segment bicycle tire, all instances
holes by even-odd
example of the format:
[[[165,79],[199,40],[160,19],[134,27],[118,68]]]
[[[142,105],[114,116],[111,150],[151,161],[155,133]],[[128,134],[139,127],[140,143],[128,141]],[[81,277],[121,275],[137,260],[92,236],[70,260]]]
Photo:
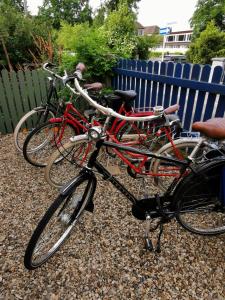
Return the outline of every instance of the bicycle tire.
[[[62,122],[47,122],[42,124],[33,130],[27,137],[24,143],[23,150],[23,154],[25,159],[32,165],[38,167],[44,167],[47,165],[47,161],[49,157],[56,148],[62,146],[66,142],[67,142],[70,137],[78,134],[78,128],[73,127],[71,124],[67,123],[65,128],[70,130],[65,134],[64,132],[62,139],[58,145],[55,138],[58,133],[60,133]],[[44,136],[44,140],[42,137],[37,139],[42,132]],[[37,146],[32,148],[32,143],[39,145]],[[46,130],[46,133],[43,131]],[[41,143],[38,141],[41,140]]]
[[[75,176],[76,172],[79,172],[85,161],[81,161],[86,149],[81,148],[87,144],[89,138],[85,135],[79,135],[81,136],[76,136],[74,141],[72,143],[71,141],[67,143],[54,152],[49,158],[47,165],[44,171],[45,180],[49,183],[48,184],[55,188],[60,188],[68,181]]]
[[[171,173],[179,175],[179,168],[176,166],[171,166],[169,163],[162,160],[156,159],[152,159],[150,169],[153,174],[158,174],[158,177],[157,175],[153,177],[155,185],[157,185],[160,189],[161,190],[165,192],[169,186],[172,182],[175,176],[169,176],[170,174]],[[175,154],[174,148],[170,142],[166,144],[156,152],[156,154],[161,155],[168,156],[171,158],[185,159],[191,152],[194,149],[198,142],[198,139],[188,138],[184,138],[176,140],[173,141],[176,151],[183,157],[177,157],[176,152]],[[166,170],[165,171],[166,166],[168,166]]]
[[[33,118],[35,114],[42,112],[44,113],[46,110],[46,108],[42,107],[38,107],[34,109],[26,113],[19,121],[16,126],[14,130],[14,141],[16,148],[19,152],[22,152],[23,150],[23,145],[25,140],[28,135],[36,126],[32,128],[29,131],[25,128],[27,128],[26,123],[32,123],[33,126],[34,124],[33,120],[30,119]],[[48,108],[50,117],[55,117],[55,113],[50,109],[49,110]],[[42,119],[39,119],[39,117],[38,117],[39,121],[37,125],[43,123]]]
[[[174,203],[176,214],[176,219],[181,226],[192,233],[203,235],[216,235],[225,233],[225,195],[221,191],[222,184],[221,177],[221,172],[225,172],[225,159],[218,158],[204,164],[194,173],[191,173],[182,180],[174,192]]]
[[[96,178],[94,181],[92,177],[88,177],[84,174],[77,177],[73,180],[73,183],[68,192],[64,194],[60,194],[51,205],[46,212],[38,224],[32,235],[25,252],[24,260],[24,264],[27,269],[31,270],[41,266],[50,258],[51,258],[64,242],[68,237],[72,230],[77,224],[83,214],[85,209],[92,199],[94,195],[96,187]],[[51,221],[53,222],[54,233],[50,231],[51,235],[48,234],[47,238],[51,239],[56,232],[56,226],[62,226],[61,231],[55,242],[53,241],[53,245],[47,248],[46,243],[50,241],[44,240],[43,234],[45,233],[45,229],[49,226]],[[41,252],[40,256],[35,259],[34,255],[37,254],[37,251],[41,250],[41,245],[39,245],[40,239],[45,243],[44,245],[43,254]],[[54,223],[54,217],[56,213],[56,225]],[[59,211],[57,215],[58,208]]]

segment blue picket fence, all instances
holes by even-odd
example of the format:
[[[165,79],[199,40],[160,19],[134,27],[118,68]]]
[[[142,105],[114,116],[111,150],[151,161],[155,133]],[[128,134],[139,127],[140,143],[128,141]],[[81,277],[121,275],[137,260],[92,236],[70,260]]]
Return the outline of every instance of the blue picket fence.
[[[225,113],[225,79],[223,67],[218,66],[213,68],[209,65],[189,64],[185,64],[169,62],[128,60],[122,59],[118,62],[118,66],[114,69],[115,75],[113,79],[113,88],[117,89],[126,90],[131,89],[137,91],[137,96],[135,104],[135,108],[142,108],[153,107],[157,105],[161,105],[165,107],[178,103],[180,107],[178,114],[182,121],[183,128],[190,131],[192,122],[206,120],[213,117],[224,117]]]

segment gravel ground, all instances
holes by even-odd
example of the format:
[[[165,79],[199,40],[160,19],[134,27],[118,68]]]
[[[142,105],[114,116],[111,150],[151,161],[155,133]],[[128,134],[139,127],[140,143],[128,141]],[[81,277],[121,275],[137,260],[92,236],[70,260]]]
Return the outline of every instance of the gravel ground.
[[[12,135],[0,136],[0,168],[1,172],[0,199],[1,210],[0,243],[0,264],[1,268],[0,281],[0,299],[49,299],[53,300],[64,299],[177,299],[225,299],[225,263],[224,259],[225,247],[225,236],[209,238],[193,235],[183,230],[175,221],[166,225],[162,241],[162,252],[159,254],[143,252],[143,223],[131,217],[130,208],[122,195],[115,191],[109,183],[100,181],[95,198],[95,213],[87,215],[88,221],[79,236],[83,237],[78,244],[77,234],[72,234],[70,238],[55,256],[44,266],[34,271],[27,271],[23,265],[24,251],[32,232],[41,216],[57,194],[57,191],[51,188],[44,182],[43,171],[35,168],[26,163],[21,155],[17,154],[14,148]]]

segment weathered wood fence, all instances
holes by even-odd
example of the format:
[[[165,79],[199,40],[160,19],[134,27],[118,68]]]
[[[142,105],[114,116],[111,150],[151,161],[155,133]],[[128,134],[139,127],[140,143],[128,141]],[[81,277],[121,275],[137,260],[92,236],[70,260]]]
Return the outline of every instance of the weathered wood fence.
[[[180,106],[179,115],[182,120],[183,127],[187,130],[191,130],[191,124],[195,121],[202,120],[206,120],[212,117],[224,117],[225,111],[225,82],[224,71],[222,67],[218,66],[214,68],[208,65],[202,66],[198,64],[184,64],[169,62],[161,62],[126,60],[120,60],[118,66],[114,70],[116,74],[113,80],[113,88],[125,90],[135,89],[138,95],[135,105],[137,108],[142,107],[152,107],[157,105],[161,105],[165,107],[178,103]]]
[[[13,132],[13,130],[19,120],[23,115],[34,107],[39,106],[42,100],[46,99],[47,93],[47,87],[46,74],[44,74],[42,70],[27,71],[11,72],[4,70],[0,73],[0,133],[8,133]]]

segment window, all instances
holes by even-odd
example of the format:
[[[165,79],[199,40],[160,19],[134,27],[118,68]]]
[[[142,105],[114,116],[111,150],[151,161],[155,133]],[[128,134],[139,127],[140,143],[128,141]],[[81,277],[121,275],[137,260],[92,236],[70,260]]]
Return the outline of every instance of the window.
[[[185,35],[179,35],[178,37],[178,41],[185,41]]]
[[[191,34],[187,34],[186,37],[186,41],[190,41],[191,39]]]
[[[169,42],[173,42],[175,40],[175,36],[173,35],[171,35],[167,37],[167,41]]]
[[[138,29],[138,35],[144,35],[144,29]]]

